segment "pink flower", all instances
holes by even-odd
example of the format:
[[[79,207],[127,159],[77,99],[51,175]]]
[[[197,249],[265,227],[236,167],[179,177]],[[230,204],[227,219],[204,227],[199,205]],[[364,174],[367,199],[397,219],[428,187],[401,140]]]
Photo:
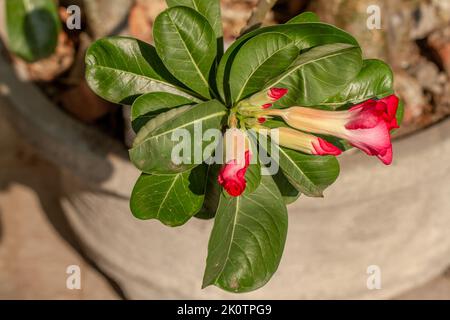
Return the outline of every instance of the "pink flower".
[[[280,127],[278,130],[279,145],[305,153],[315,155],[339,155],[343,152],[341,150],[332,144],[323,139],[310,134],[305,133],[291,128],[284,127]]]
[[[269,110],[264,112],[264,115],[273,115],[282,117],[290,126],[300,130],[318,134],[322,134],[334,136],[347,140],[351,145],[360,149],[369,155],[378,157],[384,164],[389,165],[392,161],[392,147],[390,133],[392,129],[399,128],[396,119],[396,114],[399,100],[394,94],[385,98],[378,100],[368,100],[360,104],[354,106],[346,111],[328,111],[299,107],[294,107],[282,110]]]
[[[239,161],[235,159],[230,161],[222,167],[219,174],[218,179],[219,184],[224,187],[228,194],[235,197],[239,196],[245,191],[246,185],[245,175],[250,163],[250,158],[251,156],[249,151],[245,151],[245,163],[239,163]]]

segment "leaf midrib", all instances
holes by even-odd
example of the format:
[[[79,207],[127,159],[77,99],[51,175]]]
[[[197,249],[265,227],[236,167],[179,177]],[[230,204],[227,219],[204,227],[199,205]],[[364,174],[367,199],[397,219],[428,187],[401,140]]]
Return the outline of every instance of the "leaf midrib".
[[[230,256],[231,248],[233,244],[233,240],[237,223],[237,218],[240,206],[241,195],[236,200],[236,204],[234,213],[233,224],[229,244],[223,265],[221,269],[215,278],[215,282],[220,278],[224,271]],[[219,206],[220,208],[220,203]]]
[[[199,118],[192,121],[186,123],[181,126],[174,128],[173,128],[169,130],[147,138],[143,140],[135,147],[138,147],[144,143],[152,139],[159,138],[159,137],[170,133],[178,129],[187,127],[199,121],[205,121],[212,118],[217,117],[221,115],[225,115],[227,111],[223,111],[215,113],[214,113],[205,117]]]
[[[176,174],[172,182],[172,183],[168,189],[164,197],[161,202],[160,207],[159,205],[158,211],[156,216],[159,221],[160,213],[160,212],[170,192],[173,188],[175,184],[175,183],[181,174],[181,173],[178,174]]]
[[[130,75],[135,76],[141,77],[147,79],[147,80],[157,82],[163,85],[165,85],[174,89],[182,94],[185,94],[182,96],[191,99],[195,102],[199,102],[202,101],[192,96],[187,92],[183,89],[163,80],[152,78],[146,75],[135,73],[121,69],[118,69],[106,66],[95,64],[92,65],[88,65],[87,68],[100,68],[117,72],[122,72]]]
[[[178,27],[174,22],[171,16],[169,14],[167,15],[170,21],[175,28],[177,32],[176,32],[180,39],[189,57],[197,72],[200,76],[206,87],[209,91],[209,84],[208,82],[203,75],[201,71],[197,65],[195,60],[194,59],[183,38]]]
[[[329,106],[340,106],[344,105],[348,103],[356,104],[360,102],[364,101],[371,98],[364,98],[360,99],[352,101],[352,99],[340,102],[324,102],[320,103],[320,105]],[[375,96],[382,96],[390,94],[394,91],[392,90],[387,90],[389,91],[385,91],[378,94]]]
[[[314,187],[314,182],[310,180],[310,179],[298,166],[294,160],[280,147],[279,148],[278,148],[282,154],[283,153],[290,163],[292,163],[298,170],[305,179]],[[287,175],[291,175],[286,170],[285,173]],[[317,193],[317,190],[315,190],[316,192],[314,193]],[[315,189],[317,189],[316,187]],[[320,192],[319,193],[320,195]]]
[[[294,45],[291,43],[279,49],[265,59],[264,60],[258,67],[254,69],[245,82],[237,97],[235,102],[238,102],[241,98],[245,88],[253,75],[270,59],[275,55],[288,47]]]

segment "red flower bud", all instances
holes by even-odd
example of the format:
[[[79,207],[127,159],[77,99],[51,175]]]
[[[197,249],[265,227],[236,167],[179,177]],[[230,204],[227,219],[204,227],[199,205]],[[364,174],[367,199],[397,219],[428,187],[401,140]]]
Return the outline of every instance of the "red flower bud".
[[[332,155],[336,156],[341,154],[342,152],[341,150],[332,144],[325,140],[321,138],[317,138],[317,141],[313,141],[312,144],[314,148],[315,152],[315,153],[312,154],[321,155]]]
[[[266,122],[268,120],[264,117],[259,117],[257,120],[259,124],[262,124]]]
[[[253,95],[249,98],[241,102],[241,111],[247,109],[251,110],[255,108],[267,109],[272,107],[273,103],[277,101],[283,97],[288,93],[288,89],[282,88],[270,88],[259,92]]]
[[[271,88],[270,90],[269,88],[268,97],[273,101],[271,102],[275,102],[283,97],[288,93],[288,89],[284,88]]]
[[[245,175],[250,163],[250,152],[246,150],[245,155],[245,163],[239,163],[238,160],[232,160],[225,164],[220,171],[218,178],[219,184],[224,187],[228,194],[235,197],[239,196],[245,191],[246,185]]]
[[[291,128],[283,127],[279,127],[278,132],[279,144],[282,146],[305,153],[315,155],[332,155],[336,156],[341,154],[343,152],[334,145],[323,139],[310,134],[305,133]]]

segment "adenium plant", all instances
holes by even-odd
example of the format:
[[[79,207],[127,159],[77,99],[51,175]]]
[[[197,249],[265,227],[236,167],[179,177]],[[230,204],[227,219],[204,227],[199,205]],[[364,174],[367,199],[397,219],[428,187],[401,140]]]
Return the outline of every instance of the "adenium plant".
[[[285,24],[256,29],[243,35],[224,52],[223,46],[219,0],[167,0],[169,8],[159,15],[154,24],[154,46],[129,37],[110,37],[99,40],[90,47],[86,56],[86,78],[91,88],[100,96],[115,103],[132,106],[131,121],[137,135],[129,153],[132,161],[142,172],[131,194],[131,211],[138,219],[157,219],[166,225],[174,227],[183,225],[193,217],[215,219],[209,243],[203,286],[215,285],[230,292],[249,292],[266,284],[278,267],[286,239],[288,219],[287,206],[301,196],[322,197],[325,189],[335,181],[339,173],[339,165],[336,156],[354,146],[390,165],[392,159],[391,130],[397,128],[402,114],[402,106],[393,91],[393,76],[390,67],[380,60],[363,59],[361,49],[354,37],[330,24],[321,23],[313,13],[302,14]],[[228,148],[223,163],[173,161],[173,151],[179,143],[172,138],[175,131],[182,129],[193,136],[190,146],[193,155],[197,147],[207,157],[213,157],[219,148],[210,148],[207,140],[194,138],[200,124],[203,131],[214,128],[225,136],[222,148]],[[258,160],[257,150],[263,148],[262,140],[274,141],[267,152],[277,154],[276,163],[279,169],[272,174],[261,174],[267,165]]]

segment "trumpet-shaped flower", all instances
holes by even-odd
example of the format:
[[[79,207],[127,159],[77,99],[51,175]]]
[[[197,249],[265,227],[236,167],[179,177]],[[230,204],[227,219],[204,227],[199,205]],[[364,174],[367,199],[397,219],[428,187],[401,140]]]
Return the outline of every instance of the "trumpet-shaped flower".
[[[346,140],[353,146],[360,149],[369,155],[378,157],[384,164],[389,165],[392,161],[392,147],[390,133],[392,129],[398,128],[396,114],[399,100],[394,94],[385,98],[378,100],[368,100],[345,111],[327,111],[301,107],[293,107],[286,109],[269,110],[265,111],[263,115],[279,116],[291,127],[304,131],[319,134],[329,135],[341,138]]]

